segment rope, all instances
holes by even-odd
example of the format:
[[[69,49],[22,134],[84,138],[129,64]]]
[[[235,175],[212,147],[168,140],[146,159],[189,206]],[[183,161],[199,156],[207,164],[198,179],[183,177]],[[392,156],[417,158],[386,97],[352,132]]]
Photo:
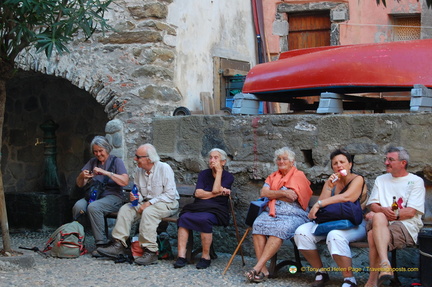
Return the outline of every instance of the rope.
[[[429,253],[424,252],[419,249],[419,253],[424,256],[431,258],[432,258],[432,254],[427,254]]]

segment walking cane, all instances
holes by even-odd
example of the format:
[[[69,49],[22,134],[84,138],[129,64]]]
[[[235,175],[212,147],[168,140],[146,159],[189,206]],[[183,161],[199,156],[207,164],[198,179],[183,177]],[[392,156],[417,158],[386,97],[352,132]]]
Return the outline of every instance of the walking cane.
[[[239,249],[240,249],[243,242],[248,234],[252,228],[253,227],[248,227],[245,232],[237,247],[226,266],[224,270],[222,275],[225,275],[226,272],[230,266],[233,260]]]
[[[230,194],[229,198],[231,210],[233,221],[235,227],[236,235],[237,242],[240,243],[240,237],[236,220],[236,215],[235,217],[233,202]],[[242,259],[243,266],[245,266],[245,261],[243,253],[243,249],[241,247],[241,243],[240,245],[240,251]]]

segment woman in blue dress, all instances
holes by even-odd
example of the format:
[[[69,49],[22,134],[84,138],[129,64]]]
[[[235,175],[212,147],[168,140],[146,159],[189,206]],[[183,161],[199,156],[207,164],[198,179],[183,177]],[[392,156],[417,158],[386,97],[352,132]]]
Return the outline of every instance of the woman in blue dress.
[[[224,170],[227,160],[227,156],[226,152],[220,149],[214,148],[209,153],[209,169],[204,170],[199,173],[195,192],[194,194],[195,198],[194,202],[185,206],[180,213],[178,221],[178,257],[174,265],[175,269],[183,267],[187,264],[186,257],[186,248],[190,230],[194,230],[200,232],[202,248],[202,257],[195,267],[198,269],[204,269],[210,266],[211,261],[210,256],[210,249],[212,241],[212,229],[214,225],[220,225],[227,226],[229,223],[229,198],[234,177],[228,172]]]

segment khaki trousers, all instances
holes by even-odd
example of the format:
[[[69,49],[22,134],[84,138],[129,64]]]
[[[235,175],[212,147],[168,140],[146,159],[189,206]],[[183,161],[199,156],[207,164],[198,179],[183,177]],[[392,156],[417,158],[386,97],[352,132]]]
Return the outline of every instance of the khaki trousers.
[[[178,200],[171,203],[159,202],[153,205],[148,206],[140,215],[137,211],[139,206],[133,207],[130,202],[122,206],[119,211],[115,226],[112,232],[112,237],[122,242],[124,246],[127,246],[126,241],[130,235],[131,226],[136,221],[140,220],[139,227],[139,241],[141,246],[153,252],[158,252],[157,237],[157,228],[162,218],[171,216],[178,211]]]

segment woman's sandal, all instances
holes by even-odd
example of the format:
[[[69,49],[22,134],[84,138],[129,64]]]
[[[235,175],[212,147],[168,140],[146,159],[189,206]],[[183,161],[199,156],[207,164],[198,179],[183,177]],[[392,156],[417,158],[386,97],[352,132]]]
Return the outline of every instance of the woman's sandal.
[[[266,277],[263,272],[257,273],[257,271],[253,269],[250,269],[252,270],[246,272],[245,275],[248,281],[251,282],[256,283],[260,283],[260,282],[264,281],[265,277]]]

